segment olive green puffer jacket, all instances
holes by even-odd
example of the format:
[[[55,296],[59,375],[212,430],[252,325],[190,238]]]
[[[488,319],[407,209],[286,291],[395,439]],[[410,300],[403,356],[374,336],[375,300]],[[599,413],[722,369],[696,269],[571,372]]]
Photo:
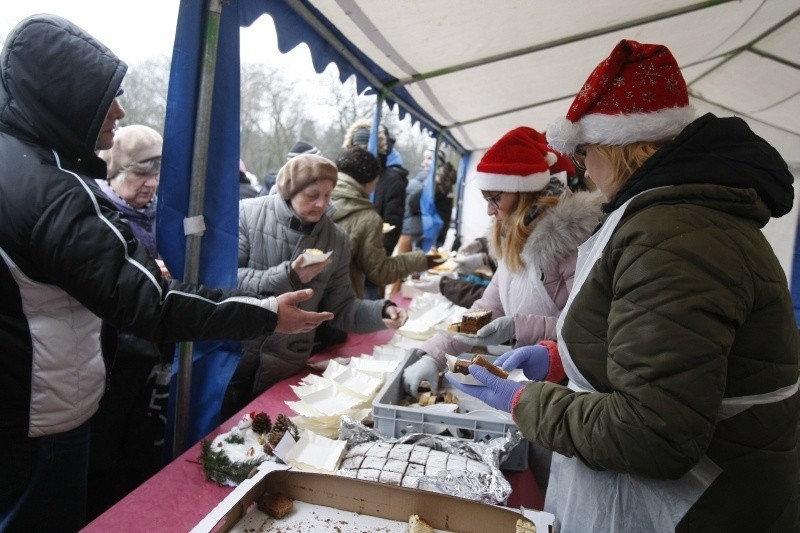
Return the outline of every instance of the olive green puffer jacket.
[[[717,416],[723,398],[765,394],[797,384],[800,342],[785,274],[760,229],[775,211],[773,201],[767,206],[755,189],[678,181],[678,185],[649,189],[634,198],[567,313],[561,335],[578,369],[599,393],[579,393],[552,383],[529,383],[515,407],[513,416],[528,439],[568,457],[577,457],[592,469],[631,473],[658,479],[679,479],[706,454],[723,471],[679,523],[678,531],[797,531],[799,514],[797,434],[800,393],[774,403],[753,406],[736,415],[718,422]],[[678,173],[687,161],[718,176],[737,168],[725,165],[725,155],[694,149],[692,158],[663,157],[660,165]],[[781,161],[755,156],[747,171],[765,181],[782,172]],[[735,151],[758,142],[747,136]]]

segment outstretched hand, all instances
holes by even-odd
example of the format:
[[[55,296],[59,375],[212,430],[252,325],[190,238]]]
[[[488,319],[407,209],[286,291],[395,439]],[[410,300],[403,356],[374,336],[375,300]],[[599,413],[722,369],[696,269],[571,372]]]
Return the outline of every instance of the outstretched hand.
[[[305,289],[297,291],[285,293],[276,297],[278,305],[278,319],[275,331],[279,333],[300,333],[312,331],[323,322],[331,319],[334,317],[333,313],[327,312],[310,312],[302,310],[297,306],[302,302],[309,299],[313,296],[313,289]]]
[[[479,365],[473,364],[469,366],[469,373],[484,385],[469,385],[461,383],[454,378],[451,372],[445,373],[445,378],[455,387],[460,390],[477,398],[490,406],[510,413],[512,408],[512,400],[519,390],[525,387],[526,382],[519,382],[500,378],[494,375]]]

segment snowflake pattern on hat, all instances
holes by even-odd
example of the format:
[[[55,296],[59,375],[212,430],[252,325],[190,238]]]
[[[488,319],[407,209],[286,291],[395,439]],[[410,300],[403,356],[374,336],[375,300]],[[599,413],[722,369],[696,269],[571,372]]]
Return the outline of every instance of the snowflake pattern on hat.
[[[547,131],[548,142],[556,149],[570,153],[580,144],[619,145],[642,141],[656,141],[675,137],[694,117],[694,112],[689,103],[687,88],[676,60],[665,46],[656,44],[643,44],[629,40],[621,40],[608,57],[596,67],[576,96],[565,117],[552,124]]]

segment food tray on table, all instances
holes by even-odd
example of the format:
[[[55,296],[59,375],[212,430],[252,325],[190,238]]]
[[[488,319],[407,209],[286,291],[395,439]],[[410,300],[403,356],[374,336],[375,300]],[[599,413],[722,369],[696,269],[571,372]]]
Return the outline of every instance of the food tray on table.
[[[199,523],[193,528],[192,533],[228,532],[249,533],[265,531],[375,531],[404,533],[408,531],[409,516],[416,515],[423,517],[438,532],[476,533],[486,531],[486,524],[492,524],[492,531],[514,533],[518,520],[525,518],[534,523],[539,533],[552,533],[554,517],[549,513],[527,509],[513,509],[474,501],[449,495],[336,476],[296,471],[275,463],[263,463],[250,479],[244,481]],[[294,500],[293,509],[281,518],[272,518],[256,508],[256,500],[266,492],[280,494]]]
[[[517,427],[508,413],[492,408],[476,399],[456,389],[450,389],[447,380],[443,386],[444,390],[449,390],[458,396],[461,406],[471,403],[476,408],[471,412],[446,412],[416,407],[408,407],[400,405],[405,395],[403,388],[402,373],[405,368],[416,361],[418,357],[413,352],[404,358],[394,373],[387,380],[373,401],[373,415],[374,427],[382,436],[398,438],[411,433],[441,434],[445,431],[455,437],[466,438],[474,441],[485,440],[505,436],[508,431],[516,431]],[[501,469],[518,471],[528,468],[528,440],[522,439],[501,464]]]

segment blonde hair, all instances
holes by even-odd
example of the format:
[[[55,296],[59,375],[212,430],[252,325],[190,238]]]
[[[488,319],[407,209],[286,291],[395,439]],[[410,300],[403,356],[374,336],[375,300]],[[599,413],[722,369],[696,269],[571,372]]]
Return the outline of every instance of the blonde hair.
[[[669,141],[665,140],[656,142],[638,142],[622,145],[593,145],[598,152],[609,161],[613,170],[613,176],[611,181],[615,188],[615,193],[619,191],[635,171],[639,169],[648,158]]]
[[[505,193],[517,195],[516,201],[505,219],[494,224],[491,238],[493,247],[498,259],[504,259],[509,271],[513,273],[519,271],[523,266],[521,254],[525,244],[532,231],[528,216],[535,208],[540,207],[543,211],[538,216],[543,216],[544,212],[556,205],[561,199],[557,196],[545,196],[538,192]]]

